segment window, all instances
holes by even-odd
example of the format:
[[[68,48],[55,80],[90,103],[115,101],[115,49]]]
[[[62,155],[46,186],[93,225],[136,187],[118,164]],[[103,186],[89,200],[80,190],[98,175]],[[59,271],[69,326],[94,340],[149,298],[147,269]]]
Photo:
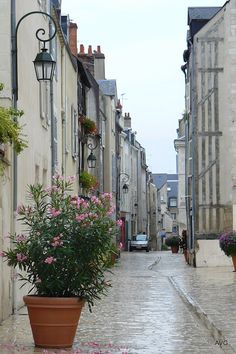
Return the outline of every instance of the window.
[[[43,187],[46,188],[48,180],[47,182],[47,169],[43,169],[43,173],[42,177],[43,181]]]
[[[176,220],[176,213],[171,213],[172,219],[175,220]]]
[[[170,198],[169,201],[169,206],[172,207],[176,207],[177,205],[177,199],[175,198]]]
[[[37,165],[35,165],[35,184],[36,184],[40,183],[39,176],[39,166]]]
[[[40,81],[39,87],[40,101],[40,116],[42,120],[45,127],[48,125],[50,125],[50,115],[51,111],[50,102],[50,82]]]
[[[54,168],[56,168],[58,164],[58,133],[57,122],[57,118],[54,114],[54,131],[53,144],[54,160]]]

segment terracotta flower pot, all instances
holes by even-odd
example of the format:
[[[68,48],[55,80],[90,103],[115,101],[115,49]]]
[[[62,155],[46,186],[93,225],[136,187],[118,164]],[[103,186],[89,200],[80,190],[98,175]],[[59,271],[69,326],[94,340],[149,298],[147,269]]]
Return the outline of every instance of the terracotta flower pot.
[[[172,253],[178,253],[179,249],[179,246],[171,246],[171,249]]]
[[[236,255],[233,255],[231,256],[234,268],[235,273],[236,271]]]
[[[32,331],[35,344],[36,347],[53,348],[63,348],[72,347],[82,308],[85,302],[83,299],[73,297],[63,298],[50,297],[28,296],[24,296],[23,299],[27,307]]]

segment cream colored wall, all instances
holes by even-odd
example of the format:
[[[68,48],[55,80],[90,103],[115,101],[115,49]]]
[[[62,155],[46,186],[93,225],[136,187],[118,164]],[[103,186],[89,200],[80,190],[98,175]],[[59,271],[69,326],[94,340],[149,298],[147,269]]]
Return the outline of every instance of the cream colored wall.
[[[182,230],[187,228],[186,213],[186,205],[185,200],[186,202],[185,189],[185,142],[181,141],[177,141],[175,145],[176,150],[178,155],[178,212],[177,221],[179,228],[179,232],[180,236],[182,234]]]
[[[122,147],[121,151],[120,166],[120,171],[121,175],[119,179],[121,181],[120,186],[117,187],[120,188],[120,211],[127,212],[125,213],[130,213],[130,200],[134,186],[134,181],[132,171],[132,159],[130,151],[130,144],[126,138],[126,134],[124,134],[120,136],[120,140],[122,141],[121,145]],[[123,193],[122,188],[122,187],[124,183],[126,183],[129,187],[128,193]],[[129,177],[129,181],[125,181],[126,179],[122,173],[127,173]]]
[[[27,136],[28,148],[19,155],[17,166],[18,171],[17,186],[18,191],[17,198],[17,204],[26,203],[26,195],[27,185],[37,182],[49,185],[51,176],[51,141],[50,124],[47,124],[45,119],[41,119],[40,112],[39,84],[36,78],[34,68],[32,61],[35,59],[36,55],[39,51],[39,45],[35,35],[36,30],[43,27],[48,29],[48,20],[41,15],[31,15],[23,20],[20,25],[18,33],[18,108],[23,109],[24,113],[22,123],[24,126],[24,132]],[[17,6],[16,15],[17,21],[25,14],[34,11],[43,10],[39,6],[37,1],[33,2],[28,0],[22,0],[19,7],[19,2],[16,2]],[[14,309],[22,305],[22,295],[27,292],[27,288],[18,288],[23,284],[15,282]],[[16,226],[16,232],[21,232],[21,226],[17,221]]]
[[[199,267],[206,267],[227,266],[232,266],[232,262],[231,257],[227,257],[221,250],[219,246],[219,241],[217,240],[199,240],[198,243],[198,247],[196,253],[196,266]]]
[[[149,233],[148,231],[151,241],[151,246],[153,250],[156,250],[157,248],[157,189],[154,183],[149,183],[149,187],[148,200],[149,207],[148,208],[150,213],[149,216],[150,216]]]
[[[23,20],[20,25],[18,35],[18,87],[19,91],[18,108],[24,110],[24,115],[21,121],[24,126],[24,133],[27,137],[29,147],[17,157],[18,176],[17,181],[17,204],[26,202],[26,193],[27,185],[37,182],[50,186],[51,176],[51,127],[50,116],[48,122],[44,119],[40,113],[40,107],[39,84],[36,78],[32,62],[39,51],[38,41],[35,37],[35,33],[38,28],[48,28],[48,21],[41,15],[31,15]],[[53,105],[53,112],[57,119],[58,164],[57,168],[60,173],[62,169],[62,153],[63,149],[61,145],[62,137],[61,115],[62,105],[61,99],[62,91],[66,92],[68,108],[66,107],[67,113],[69,117],[68,138],[68,143],[70,147],[70,119],[71,113],[70,107],[73,103],[77,110],[77,94],[76,73],[71,63],[67,52],[64,51],[64,55],[67,61],[63,73],[64,85],[62,88],[61,77],[61,43],[57,37],[57,66],[58,74],[53,83],[54,100]],[[10,33],[10,1],[4,1],[0,3],[0,15],[4,14],[3,18],[0,22],[0,38],[4,40],[5,45],[0,48],[0,75],[4,80],[6,89],[0,99],[1,104],[7,104],[7,101],[11,95],[11,70]],[[14,297],[14,309],[22,305],[22,295],[27,292],[27,288],[19,289],[20,284],[16,282],[12,283],[10,276],[10,269],[0,258],[0,321],[11,313],[12,301]],[[0,245],[3,249],[9,245],[9,240],[2,237],[10,231],[13,232],[14,228],[10,225],[13,219],[12,210],[12,200],[11,196],[12,192],[12,165],[6,171],[7,177],[0,186]],[[40,1],[21,0],[20,7],[18,0],[16,3],[16,23],[25,14],[33,11],[46,10],[39,6]],[[74,175],[76,170],[72,157],[68,153],[66,175]],[[16,221],[15,231],[21,232],[21,225]],[[7,155],[10,160],[10,148]],[[11,292],[12,285],[15,291]]]
[[[10,2],[7,0],[0,1],[0,42],[5,44],[0,46],[0,82],[4,83],[4,89],[0,94],[0,105],[7,107],[11,105],[11,79],[10,72],[11,64],[10,55],[11,51],[10,32]],[[12,210],[11,173],[12,172],[10,167],[6,165],[5,175],[4,179],[0,177],[0,250],[5,250],[9,245],[9,239],[5,237],[11,229]],[[12,299],[10,269],[0,256],[0,322],[4,319],[11,313]],[[11,150],[9,146],[7,153],[7,159],[11,161]]]
[[[104,161],[104,169],[105,173],[104,178],[104,191],[107,192],[111,193],[113,192],[112,187],[112,180],[113,176],[112,165],[112,158],[115,154],[115,111],[114,100],[110,98],[112,97],[106,96],[104,96],[105,109],[106,123],[105,121],[106,126],[105,137]]]
[[[61,70],[62,72],[62,107],[65,107],[65,113],[63,113],[64,120],[63,130],[61,134],[61,140],[64,144],[61,144],[61,161],[65,177],[66,176],[77,176],[77,183],[74,184],[75,188],[74,192],[77,193],[78,191],[78,156],[73,156],[72,137],[72,107],[75,112],[78,120],[77,103],[77,73],[71,61],[71,59],[65,47],[63,49],[63,57]],[[63,135],[66,139],[62,139]],[[78,128],[78,122],[77,124],[77,130]]]

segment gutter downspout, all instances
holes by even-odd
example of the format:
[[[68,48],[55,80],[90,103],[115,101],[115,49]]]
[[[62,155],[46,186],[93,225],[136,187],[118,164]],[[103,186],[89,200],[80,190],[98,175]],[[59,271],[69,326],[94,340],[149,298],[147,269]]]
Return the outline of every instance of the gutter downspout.
[[[55,145],[54,141],[55,133],[55,128],[54,109],[54,102],[53,83],[54,85],[53,81],[54,80],[50,81],[50,105],[51,123],[51,177],[53,176],[55,172],[56,161],[55,155],[56,157],[55,150]],[[49,30],[50,36],[51,38],[52,30],[52,24],[53,23],[49,22]],[[51,53],[52,51],[52,41],[50,41],[49,44],[49,49]]]
[[[17,109],[16,85],[16,77],[17,73],[16,62],[16,23],[16,0],[11,0],[11,43],[12,45],[11,50],[11,54],[12,74],[11,72],[12,80],[12,97],[13,109]],[[16,218],[17,202],[18,186],[17,181],[18,177],[17,154],[13,149],[13,159],[12,188],[13,192],[12,201],[12,213],[13,213],[11,229],[13,234],[15,233],[16,229]],[[16,309],[16,285],[15,283],[16,281],[13,277],[12,284],[12,313],[14,313]],[[13,243],[11,239],[10,247],[13,248]]]
[[[192,73],[191,78],[192,76],[191,93],[193,98],[192,103],[192,157],[192,225],[191,246],[192,250],[193,248],[194,260],[194,264],[192,265],[196,266],[195,261],[195,226],[196,204],[196,184],[195,186],[196,181],[195,156],[196,156],[195,152],[196,142],[197,142],[196,137],[196,96],[197,93],[196,88],[195,57],[194,44],[191,44],[192,62]]]
[[[66,103],[66,94],[65,75],[65,69],[64,71],[65,65],[65,58],[64,47],[61,46],[61,83],[62,103],[62,112],[61,114],[62,130],[62,175],[65,175],[66,173],[66,108],[67,110]]]

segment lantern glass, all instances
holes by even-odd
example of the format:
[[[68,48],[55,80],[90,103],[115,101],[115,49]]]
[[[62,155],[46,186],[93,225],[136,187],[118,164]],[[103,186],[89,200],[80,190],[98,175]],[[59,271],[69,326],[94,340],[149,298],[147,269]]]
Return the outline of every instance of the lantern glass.
[[[128,193],[128,189],[129,189],[127,184],[125,183],[122,188],[123,192],[123,193],[127,194]]]
[[[39,81],[51,81],[53,77],[56,63],[53,59],[51,55],[47,52],[47,49],[42,49],[42,52],[37,54],[37,55],[34,61],[34,65],[37,79]]]
[[[96,156],[91,152],[87,159],[88,167],[91,168],[95,168],[96,166]]]

